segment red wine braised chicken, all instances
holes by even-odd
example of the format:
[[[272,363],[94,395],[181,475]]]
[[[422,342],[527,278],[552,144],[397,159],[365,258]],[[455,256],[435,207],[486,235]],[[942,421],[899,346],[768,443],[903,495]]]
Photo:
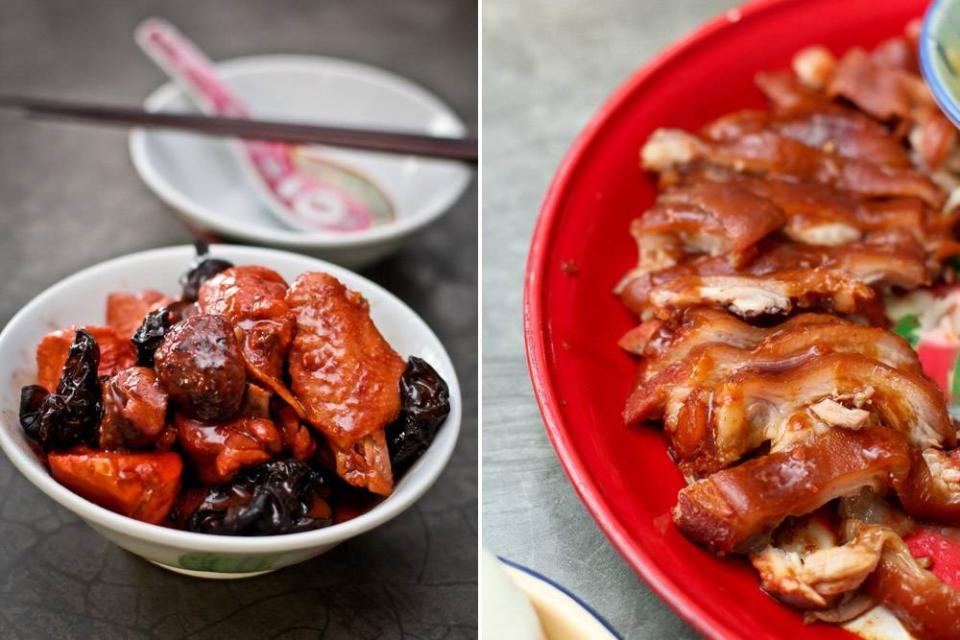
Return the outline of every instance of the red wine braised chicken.
[[[745,554],[757,570],[765,592],[805,612],[808,620],[846,622],[879,603],[889,608],[917,638],[960,638],[960,592],[930,571],[927,559],[913,557],[901,538],[922,523],[960,538],[960,448],[944,395],[924,373],[910,344],[889,330],[882,297],[952,282],[956,276],[948,260],[960,254],[957,241],[960,156],[955,128],[940,114],[918,72],[915,55],[917,28],[912,24],[905,34],[869,52],[856,48],[837,58],[821,46],[798,52],[791,72],[760,73],[755,82],[770,102],[768,110],[731,112],[694,133],[668,128],[655,131],[641,150],[642,166],[657,175],[660,191],[653,205],[631,224],[640,259],[615,290],[641,321],[619,344],[640,359],[640,374],[623,411],[627,424],[662,422],[669,450],[689,484],[680,493],[672,516],[680,532],[718,554]],[[830,535],[811,535],[819,527]]]
[[[96,504],[137,520],[211,534],[264,535],[312,530],[354,517],[379,502],[431,443],[450,410],[448,386],[429,364],[415,356],[406,361],[388,344],[371,320],[367,301],[327,273],[303,273],[290,285],[272,269],[256,265],[236,265],[211,257],[202,245],[190,270],[181,278],[182,296],[177,300],[155,291],[111,294],[107,299],[106,326],[82,326],[47,334],[37,346],[37,384],[22,388],[20,414],[22,428],[45,459],[55,480]]]

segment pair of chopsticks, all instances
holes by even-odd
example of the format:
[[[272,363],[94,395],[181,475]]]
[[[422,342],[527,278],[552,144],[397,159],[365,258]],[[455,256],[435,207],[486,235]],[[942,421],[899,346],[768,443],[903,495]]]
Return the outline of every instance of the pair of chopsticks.
[[[183,130],[213,136],[225,136],[253,140],[273,141],[294,144],[315,144],[344,147],[362,150],[458,160],[475,164],[478,159],[478,145],[476,139],[450,138],[408,133],[315,125],[275,121],[217,117],[189,114],[150,112],[133,108],[4,95],[0,95],[0,108],[18,109],[29,115],[110,125]]]

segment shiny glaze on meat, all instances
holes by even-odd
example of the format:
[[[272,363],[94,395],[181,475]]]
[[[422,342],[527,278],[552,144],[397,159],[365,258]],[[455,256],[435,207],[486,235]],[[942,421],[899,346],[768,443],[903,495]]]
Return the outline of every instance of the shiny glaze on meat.
[[[138,448],[155,442],[159,449],[169,449],[175,434],[165,429],[168,400],[167,394],[158,382],[153,368],[130,366],[102,383],[104,413],[100,426],[98,442],[101,449]]]
[[[201,480],[206,484],[219,484],[229,481],[244,467],[250,467],[268,461],[281,452],[284,444],[281,433],[269,418],[242,417],[223,423],[204,423],[177,413],[175,421],[180,446],[192,462]]]
[[[791,441],[791,431],[806,426],[792,423],[797,413],[825,398],[832,398],[857,408],[865,408],[889,428],[903,433],[912,444],[920,449],[956,446],[956,432],[945,406],[942,394],[932,381],[920,374],[893,368],[861,355],[829,353],[796,361],[784,360],[781,365],[763,371],[743,370],[712,388],[699,387],[689,394],[676,414],[675,422],[667,421],[666,428],[672,450],[688,473],[700,475],[728,466],[766,442],[778,443]]]
[[[322,273],[308,273],[300,276],[290,289],[287,300],[296,317],[297,328],[289,358],[289,369],[293,390],[303,405],[310,423],[338,446],[346,448],[363,437],[382,429],[397,416],[400,408],[399,381],[406,364],[380,334],[370,317],[368,302],[359,294],[349,290],[332,276]]]
[[[805,621],[846,622],[879,603],[891,610],[917,638],[960,638],[960,594],[913,558],[900,536],[924,525],[955,533],[960,521],[960,449],[944,396],[923,372],[909,343],[891,332],[881,297],[957,280],[949,259],[959,256],[960,134],[937,108],[919,74],[916,56],[919,23],[869,52],[855,47],[838,58],[827,47],[813,46],[795,54],[791,71],[758,73],[755,82],[770,102],[768,111],[741,111],[722,116],[695,133],[665,128],[654,131],[641,150],[642,168],[655,173],[661,191],[654,204],[630,225],[639,257],[614,290],[642,322],[620,338],[620,347],[639,358],[639,375],[623,412],[626,423],[662,420],[670,450],[690,484],[680,492],[673,519],[682,533],[719,553],[749,553],[766,592],[806,612]],[[783,532],[814,524],[813,518],[795,519],[815,511],[826,517],[827,536],[800,548]]]
[[[920,364],[916,354],[903,338],[879,328],[860,326],[835,318],[835,322],[815,324],[819,314],[800,314],[793,322],[769,329],[767,336],[752,349],[744,349],[721,342],[702,342],[696,345],[690,337],[674,347],[682,353],[659,359],[674,361],[672,365],[642,378],[628,398],[624,416],[628,423],[661,418],[664,407],[669,404],[678,408],[692,387],[712,387],[739,371],[779,372],[791,363],[798,363],[808,358],[827,353],[846,353],[863,355],[894,368],[920,373]]]
[[[883,492],[895,479],[904,479],[911,462],[903,449],[899,435],[882,427],[857,431],[839,429],[830,431],[815,441],[803,443],[785,451],[765,455],[730,469],[719,471],[682,489],[673,515],[675,523],[684,534],[720,553],[755,551],[765,545],[767,534],[787,517],[808,514],[834,498],[854,495],[867,486]]]
[[[158,378],[174,403],[190,416],[202,420],[228,420],[236,414],[242,403],[246,386],[246,375],[240,349],[231,326],[220,315],[198,314],[180,322],[171,328],[154,354],[155,366]]]
[[[335,456],[338,474],[350,483],[385,495],[392,491],[393,480],[383,428],[397,417],[401,407],[399,383],[407,364],[388,344],[371,320],[367,301],[331,276],[323,273],[308,273],[300,276],[287,293],[287,301],[297,318],[296,333],[289,355],[289,371],[292,389],[302,405],[309,423],[327,438]]]
[[[227,269],[208,280],[200,287],[198,303],[202,312],[223,316],[237,329],[242,354],[249,373],[282,397],[297,410],[303,412],[286,387],[282,378],[285,357],[292,341],[295,322],[294,315],[286,301],[287,283],[279,274],[268,268],[256,265],[242,265]]]

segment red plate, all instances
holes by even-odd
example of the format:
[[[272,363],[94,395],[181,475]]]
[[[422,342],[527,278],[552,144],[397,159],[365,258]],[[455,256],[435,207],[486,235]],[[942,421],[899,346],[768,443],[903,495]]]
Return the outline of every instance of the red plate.
[[[923,14],[924,0],[779,0],[758,3],[730,12],[679,42],[629,79],[596,114],[568,152],[546,196],[533,239],[527,267],[524,314],[527,355],[534,388],[551,441],[576,490],[604,532],[643,579],[700,632],[712,638],[852,638],[846,631],[826,625],[804,626],[798,613],[774,601],[759,590],[756,573],[743,561],[717,558],[684,538],[673,526],[670,513],[683,482],[656,428],[625,428],[620,412],[636,371],[636,364],[615,345],[619,337],[636,323],[610,291],[621,275],[636,262],[635,246],[628,232],[629,221],[653,202],[654,183],[639,170],[638,151],[651,132],[659,125],[695,129],[711,119],[737,109],[766,106],[751,80],[758,70],[786,68],[794,52],[809,44],[825,44],[838,54],[853,46],[872,47],[883,39],[902,33],[906,22]]]

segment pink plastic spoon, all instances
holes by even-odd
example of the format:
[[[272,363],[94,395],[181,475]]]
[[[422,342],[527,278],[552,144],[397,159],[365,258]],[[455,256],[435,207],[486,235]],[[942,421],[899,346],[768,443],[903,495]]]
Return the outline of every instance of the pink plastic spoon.
[[[369,228],[377,218],[369,207],[333,182],[324,182],[299,171],[294,160],[297,147],[289,144],[266,141],[236,141],[235,152],[269,210],[281,220],[295,227],[310,231],[347,232]],[[135,32],[135,39],[141,48],[206,114],[228,117],[251,117],[251,111],[219,78],[209,58],[171,25],[159,19],[152,18],[140,23]]]

